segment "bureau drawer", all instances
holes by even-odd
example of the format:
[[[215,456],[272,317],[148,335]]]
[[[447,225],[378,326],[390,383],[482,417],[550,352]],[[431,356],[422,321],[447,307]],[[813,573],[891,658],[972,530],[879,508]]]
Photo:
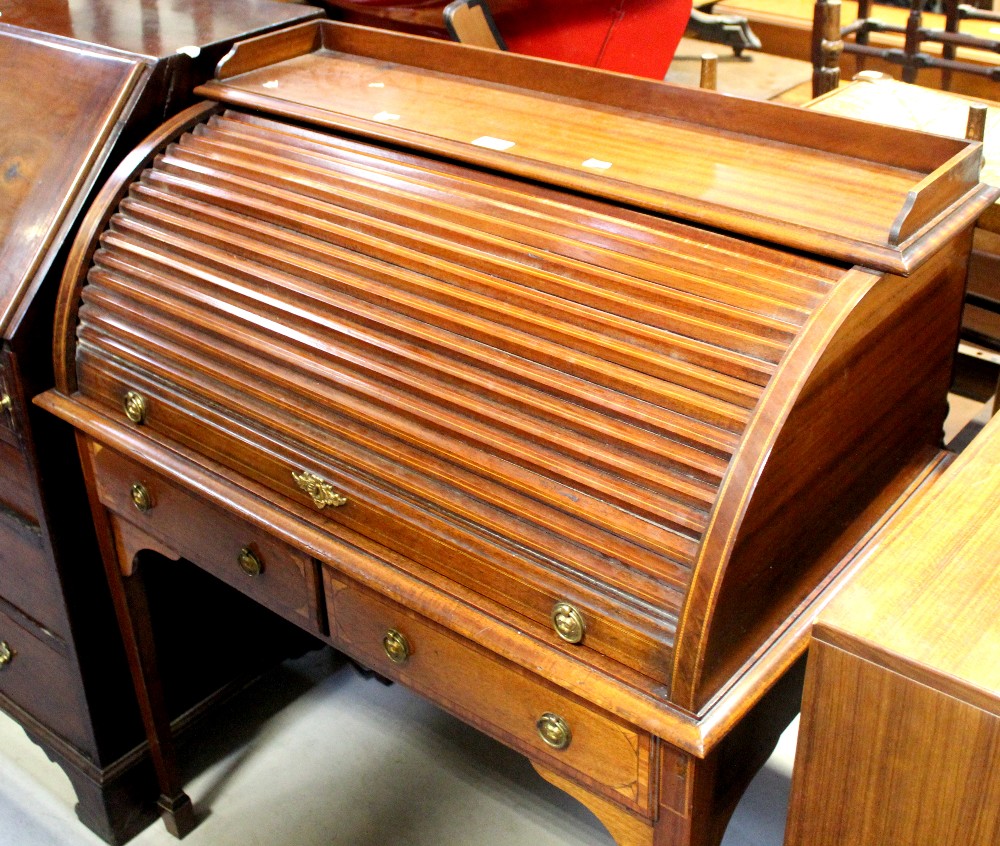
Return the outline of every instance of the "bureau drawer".
[[[475,726],[550,768],[571,770],[577,778],[631,808],[649,814],[652,740],[647,734],[568,695],[525,670],[448,631],[417,614],[346,579],[329,568],[323,568],[332,643],[382,675],[403,683]],[[567,738],[565,748],[556,748]]]
[[[0,506],[17,513],[33,523],[38,523],[38,509],[36,501],[36,478],[19,446],[0,440]]]
[[[319,579],[315,562],[308,556],[274,539],[262,530],[223,511],[190,494],[140,464],[92,442],[90,446],[99,497],[103,505],[130,524],[258,602],[301,626],[315,632],[323,630],[320,621]]]
[[[54,732],[80,748],[92,748],[94,743],[87,722],[87,707],[83,698],[81,685],[74,662],[34,636],[7,615],[0,612],[0,694],[30,714]]]
[[[38,527],[24,522],[11,515],[0,513],[0,597],[49,630],[65,638],[68,634],[62,589],[57,572],[46,550]]]

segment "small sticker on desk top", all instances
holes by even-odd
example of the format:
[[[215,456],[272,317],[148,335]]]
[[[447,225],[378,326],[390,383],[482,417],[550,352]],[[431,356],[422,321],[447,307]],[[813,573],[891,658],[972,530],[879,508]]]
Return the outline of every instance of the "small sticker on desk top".
[[[400,119],[400,115],[384,111],[374,114],[372,119],[377,121],[384,122],[397,121]]]
[[[262,84],[262,87],[270,89],[277,89],[280,84],[278,80],[270,80]]]
[[[368,84],[368,87],[373,88],[385,88],[385,82],[372,82]]]
[[[581,163],[583,167],[600,170],[606,170],[612,167],[612,163],[594,158],[590,158]]]
[[[515,142],[488,136],[482,136],[470,142],[474,145],[498,151],[505,151],[515,146]]]

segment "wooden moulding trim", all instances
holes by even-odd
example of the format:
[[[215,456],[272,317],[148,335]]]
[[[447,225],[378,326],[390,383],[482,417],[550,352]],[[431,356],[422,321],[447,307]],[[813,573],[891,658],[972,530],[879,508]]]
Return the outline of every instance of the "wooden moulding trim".
[[[903,208],[893,224],[889,236],[889,245],[898,246],[938,217],[943,212],[974,192],[979,182],[979,172],[982,162],[982,143],[975,143],[936,169],[909,192]]]
[[[174,445],[111,419],[87,404],[50,390],[35,398],[36,404],[75,426],[84,435],[151,468],[164,477],[315,558],[332,564],[338,571],[394,601],[399,602],[449,630],[478,643],[489,642],[491,651],[577,696],[695,756],[703,758],[728,731],[744,704],[733,697],[760,698],[804,648],[805,632],[778,643],[768,664],[769,682],[744,685],[717,702],[703,718],[694,717],[647,690],[641,690],[545,644],[457,598],[434,588],[391,564],[392,553],[377,557],[318,528],[311,509],[290,502],[279,507],[272,502],[266,488]]]
[[[304,32],[296,34],[293,27],[275,36],[265,35],[239,43],[233,52],[233,67],[220,63],[218,80],[231,78],[244,70],[258,69],[277,61],[269,55],[269,37],[304,44],[308,38],[324,49],[425,69],[634,111],[639,103],[644,113],[857,158],[867,161],[930,173],[970,143],[943,136],[932,136],[894,127],[878,127],[885,133],[878,144],[873,144],[870,124],[785,105],[729,97],[704,90],[666,84],[659,81],[523,55],[324,19],[299,25]]]
[[[134,178],[164,149],[178,136],[216,111],[219,106],[213,102],[202,102],[188,108],[160,127],[122,160],[98,194],[85,215],[69,252],[63,274],[56,306],[53,351],[56,387],[63,393],[69,394],[76,390],[75,354],[77,315],[81,300],[81,292],[98,245],[98,238],[129,189]]]
[[[946,208],[935,218],[928,222],[901,244],[904,271],[895,271],[907,275],[957,234],[973,224],[1000,199],[1000,188],[984,184],[978,184],[973,190],[956,200],[952,206]],[[870,265],[874,268],[885,269],[876,265]]]
[[[300,24],[283,29],[273,33],[267,33],[235,43],[227,55],[222,58],[216,66],[215,79],[225,79],[263,67],[317,51],[323,46],[323,30],[315,21]]]
[[[79,210],[122,128],[123,116],[131,113],[148,80],[148,67],[141,62],[135,61],[123,79],[114,98],[116,106],[108,110],[105,121],[96,134],[79,170],[63,195],[62,205],[52,219],[58,222],[58,230],[54,225],[49,231],[45,241],[24,272],[21,282],[23,288],[18,296],[13,299],[6,313],[0,313],[0,337],[11,337],[31,304],[34,294],[48,271],[48,266],[65,239],[77,216]]]
[[[849,271],[832,289],[826,300],[815,309],[808,322],[789,349],[779,371],[765,389],[721,485],[692,574],[691,585],[678,625],[671,685],[671,699],[678,706],[694,713],[704,693],[700,687],[712,616],[728,563],[738,538],[741,525],[758,482],[783,425],[829,344],[860,301],[881,277],[877,274],[856,268]]]

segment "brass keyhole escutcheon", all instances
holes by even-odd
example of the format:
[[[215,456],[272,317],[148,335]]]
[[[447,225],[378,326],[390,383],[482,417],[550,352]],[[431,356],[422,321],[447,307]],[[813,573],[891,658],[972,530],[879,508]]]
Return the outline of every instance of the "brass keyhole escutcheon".
[[[567,602],[557,602],[553,608],[551,614],[551,621],[556,632],[564,641],[574,644],[580,643],[583,639],[586,627],[583,616],[574,606]]]
[[[394,629],[389,629],[384,636],[382,641],[384,650],[387,656],[393,663],[402,664],[407,661],[411,654],[409,642],[402,633]]]
[[[548,745],[557,750],[564,750],[570,745],[572,734],[568,724],[561,716],[548,712],[541,715],[536,723],[536,728],[541,739]]]
[[[131,390],[125,393],[123,400],[123,407],[127,418],[133,423],[140,426],[145,420],[147,409],[147,403],[145,399],[141,394]]]
[[[6,669],[11,663],[15,654],[9,645],[4,641],[0,641],[0,670]]]
[[[250,576],[254,577],[258,576],[262,573],[264,568],[261,560],[249,547],[245,546],[238,552],[238,562],[243,572]]]
[[[138,511],[144,513],[149,511],[153,506],[152,496],[148,490],[142,483],[136,482],[131,485],[130,493],[133,504]]]

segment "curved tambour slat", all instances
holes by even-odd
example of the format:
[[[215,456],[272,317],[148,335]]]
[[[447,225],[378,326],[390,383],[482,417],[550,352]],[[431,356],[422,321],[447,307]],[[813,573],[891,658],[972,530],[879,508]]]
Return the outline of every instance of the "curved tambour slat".
[[[745,246],[715,233],[506,178],[231,112],[197,128],[166,149],[133,187],[102,237],[79,311],[78,356],[81,389],[112,401],[118,384],[141,383],[163,398],[161,416],[148,425],[194,449],[200,445],[184,414],[212,432],[213,458],[295,497],[287,467],[302,462],[353,485],[363,509],[336,518],[365,533],[361,514],[388,513],[394,500],[427,537],[446,544],[465,534],[476,549],[497,552],[476,588],[537,618],[544,614],[550,574],[595,603],[630,608],[631,622],[668,651],[700,544],[728,466],[754,408],[792,341],[841,270],[804,257]],[[409,525],[394,540],[372,527],[378,540],[407,552]],[[530,586],[532,601],[516,599],[505,578]],[[443,574],[472,579],[453,562],[440,563]],[[647,657],[632,665],[652,673]]]

